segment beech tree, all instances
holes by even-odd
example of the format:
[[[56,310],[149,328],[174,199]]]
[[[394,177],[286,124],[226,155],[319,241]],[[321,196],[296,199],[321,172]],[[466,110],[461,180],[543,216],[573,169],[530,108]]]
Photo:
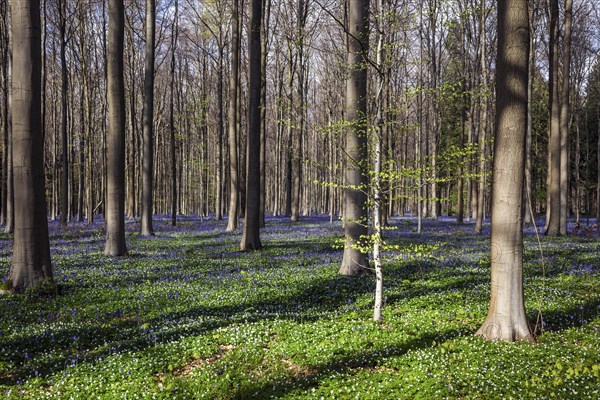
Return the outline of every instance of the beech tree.
[[[229,124],[228,131],[229,167],[230,182],[229,183],[229,198],[227,231],[233,231],[238,228],[239,194],[238,141],[238,127],[237,123],[238,119],[238,91],[239,59],[240,55],[239,42],[239,12],[238,1],[232,1],[231,20],[232,33],[231,46],[231,67],[229,83],[229,99],[228,120]]]
[[[13,256],[12,265],[5,283],[5,288],[18,293],[41,285],[48,289],[54,288],[54,284],[49,245],[43,162],[43,142],[41,120],[41,52],[40,5],[39,0],[24,1],[12,0],[10,4],[12,17],[13,59],[12,95],[13,125],[12,129],[13,145],[14,200],[19,206],[15,208],[15,217]]]
[[[109,20],[108,29],[108,48],[107,65],[109,122],[107,137],[107,173],[106,220],[106,241],[103,254],[113,256],[121,256],[127,253],[124,230],[125,198],[125,113],[123,53],[124,47],[124,9],[123,0],[109,0],[108,7]]]
[[[535,341],[526,318],[523,295],[523,221],[522,210],[525,154],[524,150],[527,125],[527,92],[529,49],[529,24],[527,0],[507,0],[498,2],[497,28],[496,89],[496,106],[492,196],[491,269],[491,298],[487,318],[476,334],[490,340],[517,341]]]
[[[12,99],[13,59],[13,35],[11,25],[12,18],[9,4],[7,15],[7,26],[8,30],[6,64],[6,87],[5,102],[6,102],[4,150],[4,172],[6,184],[3,209],[6,209],[5,218],[5,224],[4,233],[13,233],[15,213],[13,161],[13,134],[12,132],[13,120],[12,116],[13,112]]]
[[[154,137],[153,133],[154,89],[154,69],[155,47],[155,0],[146,0],[146,39],[145,62],[144,89],[143,126],[142,189],[142,199],[141,230],[141,235],[154,235],[152,219],[153,211],[153,172],[154,168],[153,151],[153,145]]]
[[[260,250],[262,246],[260,239],[260,133],[261,126],[260,115],[261,83],[261,33],[262,11],[262,0],[252,0],[251,7],[251,16],[249,34],[249,89],[247,150],[246,163],[246,203],[244,228],[240,247],[241,251]]]
[[[367,150],[367,79],[369,12],[369,0],[357,0],[349,2],[349,22],[347,64],[349,71],[346,86],[346,111],[347,131],[346,151],[347,157],[345,175],[345,198],[344,227],[345,243],[343,259],[339,273],[343,275],[354,275],[364,272],[368,266],[368,255],[360,245],[361,241],[367,234],[367,221],[368,217],[366,188],[368,163]]]

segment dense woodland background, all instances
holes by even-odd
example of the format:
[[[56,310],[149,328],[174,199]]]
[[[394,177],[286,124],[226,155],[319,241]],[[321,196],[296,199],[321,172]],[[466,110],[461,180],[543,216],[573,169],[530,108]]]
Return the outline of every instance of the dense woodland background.
[[[425,216],[456,215],[459,221],[489,214],[489,177],[494,115],[495,3],[489,1],[451,0],[383,1],[383,13],[376,15],[373,6],[370,49],[368,115],[373,126],[377,95],[384,97],[384,167],[396,173],[392,187],[386,188],[385,215],[413,213]],[[237,79],[231,77],[232,38],[232,4],[228,1],[159,0],[156,4],[156,38],[154,130],[154,212],[226,216],[232,175],[228,136],[230,125],[236,123],[240,212],[244,211],[248,90],[248,3],[239,2],[240,71]],[[345,137],[344,132],[347,2],[316,0],[265,1],[263,16],[263,101],[262,105],[264,212],[292,216],[330,213],[334,218],[341,216]],[[43,0],[42,4],[43,88],[43,128],[45,144],[46,191],[51,218],[93,220],[93,214],[104,213],[107,169],[106,153],[107,111],[106,63],[107,51],[107,4],[102,1]],[[600,116],[599,9],[593,0],[574,0],[568,84],[568,190],[568,211],[575,217],[597,214]],[[549,8],[547,2],[535,0],[529,3],[532,34],[530,120],[527,172],[533,210],[538,215],[547,210],[549,113]],[[134,0],[125,3],[126,193],[126,215],[131,218],[141,215],[142,127],[145,33],[145,3]],[[0,3],[0,40],[2,139],[2,223],[10,225],[10,196],[6,197],[10,140],[7,108],[9,40],[7,1]],[[565,63],[563,3],[560,7],[559,64]],[[237,111],[232,119],[231,85],[237,85]],[[378,34],[383,38],[383,59],[376,61]],[[559,88],[565,79],[562,65],[558,74]],[[376,76],[382,77],[382,89],[376,87]]]

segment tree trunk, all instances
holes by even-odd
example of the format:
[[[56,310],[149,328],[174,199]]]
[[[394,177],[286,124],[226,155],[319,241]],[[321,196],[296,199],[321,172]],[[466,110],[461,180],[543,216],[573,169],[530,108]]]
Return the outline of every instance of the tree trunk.
[[[266,79],[262,79],[261,90],[261,103],[260,112],[261,127],[260,140],[261,144],[260,151],[260,196],[259,219],[260,228],[265,227],[266,197],[266,147],[267,125],[266,115],[267,83]],[[261,76],[266,77],[267,56],[268,46],[269,25],[271,5],[271,0],[264,0],[263,5],[263,17],[261,41]]]
[[[492,212],[491,256],[491,299],[487,318],[477,333],[488,340],[519,341],[534,341],[526,316],[523,297],[523,238],[522,199],[524,172],[524,149],[527,126],[527,89],[529,41],[529,25],[526,0],[508,0],[498,3],[498,44],[496,82],[496,120],[494,150],[492,194],[493,201]]]
[[[170,86],[169,111],[170,152],[171,174],[171,222],[172,226],[175,226],[177,221],[177,204],[178,200],[177,191],[177,171],[176,148],[176,143],[174,119],[174,99],[175,95],[174,91],[175,73],[176,59],[175,54],[177,43],[178,19],[178,0],[175,0],[175,11],[171,35],[171,63]]]
[[[85,117],[85,102],[81,100],[80,109],[80,129],[78,163],[78,182],[77,205],[77,222],[84,222],[84,187],[85,167],[84,169],[85,161],[85,128],[86,124]],[[85,95],[85,85],[81,85],[81,99],[84,99]],[[86,75],[85,74],[82,67],[82,75]]]
[[[229,125],[228,129],[230,184],[230,194],[228,212],[228,222],[226,230],[228,232],[236,230],[238,226],[239,203],[238,146],[238,131],[237,126],[238,114],[238,84],[239,66],[240,50],[239,27],[239,16],[238,1],[232,1],[232,22],[231,69],[229,83],[229,113],[228,117]]]
[[[13,49],[14,51],[12,28],[9,28],[8,33],[7,86],[7,128],[5,132],[6,150],[5,160],[6,170],[6,223],[4,233],[13,233],[14,229],[15,208],[14,187],[13,162],[13,100],[12,102],[13,86],[12,82],[14,70],[13,65]],[[8,13],[8,26],[10,27],[12,21],[11,10]]]
[[[251,16],[249,38],[249,84],[248,121],[246,179],[246,204],[244,230],[240,246],[241,251],[261,250],[262,246],[260,239],[260,150],[260,131],[261,75],[261,39],[262,0],[251,0]]]
[[[485,27],[487,14],[485,4],[485,0],[482,0],[481,11],[480,33],[481,37],[480,62],[482,81],[481,95],[480,100],[482,104],[482,114],[480,120],[481,126],[478,141],[479,174],[478,181],[478,199],[477,203],[478,207],[475,227],[474,231],[479,234],[482,232],[485,209],[485,181],[486,163],[485,152],[487,133],[488,105],[487,96],[487,67],[486,60],[487,56],[486,51],[486,31]]]
[[[345,174],[345,202],[344,223],[345,245],[342,263],[339,273],[343,275],[353,275],[365,272],[368,267],[368,256],[364,248],[363,238],[367,235],[368,212],[367,207],[367,174],[366,170],[368,161],[367,150],[367,71],[369,15],[369,0],[356,0],[349,3],[349,26],[347,64],[349,71],[346,88],[346,119],[349,125],[347,136],[346,151],[348,159]]]
[[[559,68],[558,51],[559,29],[558,25],[559,11],[558,0],[550,0],[550,64],[549,83],[550,135],[548,144],[549,162],[549,185],[548,189],[549,197],[549,211],[547,225],[546,235],[553,236],[560,234],[560,210],[561,188],[560,183],[561,151],[559,93],[558,68]]]
[[[376,61],[379,71],[377,75],[377,92],[375,101],[377,113],[375,127],[373,157],[374,161],[373,180],[372,184],[373,190],[373,226],[374,230],[373,247],[373,261],[376,278],[376,284],[374,308],[373,320],[378,321],[382,319],[383,297],[383,273],[381,257],[382,231],[382,186],[381,188],[382,147],[384,123],[384,96],[383,92],[385,68],[383,64],[384,54],[383,46],[384,38],[384,19],[383,0],[377,0],[377,42]]]
[[[562,85],[560,107],[560,161],[561,165],[560,172],[560,225],[559,229],[562,236],[567,234],[568,205],[569,183],[569,138],[570,134],[569,129],[569,101],[571,46],[572,6],[572,0],[565,0],[565,7],[564,36],[563,38],[562,63]]]
[[[524,223],[527,224],[534,222],[535,215],[531,215],[530,205],[533,205],[532,192],[532,173],[531,155],[533,128],[532,100],[533,94],[533,85],[535,61],[534,57],[535,53],[533,50],[533,41],[534,35],[532,31],[530,35],[530,47],[528,71],[527,104],[527,127],[525,151],[525,187],[523,212],[524,218]],[[528,9],[528,15],[531,27],[533,27],[534,16],[533,14],[534,8],[532,4]]]
[[[142,203],[141,226],[141,235],[150,236],[154,235],[153,224],[153,175],[154,163],[153,144],[154,82],[155,35],[155,17],[156,7],[155,0],[146,0],[146,42],[145,59],[144,92],[143,121],[143,148],[142,171]]]
[[[68,86],[68,75],[66,59],[66,48],[67,44],[66,31],[65,0],[58,0],[59,23],[60,43],[61,77],[61,146],[62,150],[61,154],[62,174],[61,197],[60,202],[61,206],[60,215],[60,224],[65,227],[68,223],[69,218],[68,207],[69,168],[68,149],[67,112]]]
[[[7,33],[10,28],[7,28],[5,24],[6,16],[8,12],[6,2],[0,5],[0,20],[1,24],[0,35],[0,69],[0,88],[2,95],[2,102],[0,108],[0,124],[2,136],[0,137],[4,138],[4,133],[7,129],[7,123],[6,119],[7,113],[7,84],[6,67],[8,63],[7,51],[8,43]],[[5,167],[4,162],[6,153],[4,147],[0,161],[0,224],[4,224],[5,220],[5,195],[6,191],[5,180]]]
[[[223,106],[223,72],[224,46],[222,43],[223,40],[220,32],[219,43],[219,47],[217,79],[217,99],[218,115],[217,138],[216,172],[215,197],[215,220],[222,220],[222,208],[223,210],[222,201],[223,186],[222,181],[223,173],[222,169],[223,163],[223,156],[222,152],[223,144],[224,125]]]
[[[109,20],[108,33],[108,52],[107,61],[108,95],[109,121],[107,139],[107,175],[106,218],[106,239],[104,254],[111,256],[121,256],[127,253],[124,230],[125,198],[125,109],[124,86],[124,64],[123,60],[124,40],[124,9],[123,0],[109,0],[108,7]]]
[[[15,209],[15,221],[13,261],[5,286],[18,293],[40,285],[45,289],[54,289],[49,243],[43,162],[44,147],[41,123],[41,64],[40,9],[39,0],[20,1],[12,0],[11,4],[13,37],[14,41],[13,54],[14,75],[12,84],[13,102],[14,171],[14,200],[20,206]]]

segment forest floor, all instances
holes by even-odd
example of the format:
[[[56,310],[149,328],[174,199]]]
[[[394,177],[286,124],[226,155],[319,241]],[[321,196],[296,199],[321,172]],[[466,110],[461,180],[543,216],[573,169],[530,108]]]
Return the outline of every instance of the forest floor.
[[[567,238],[541,238],[542,257],[533,228],[526,229],[524,282],[527,314],[537,333],[537,345],[494,343],[472,336],[485,319],[489,300],[490,279],[489,228],[480,236],[473,234],[473,223],[458,226],[453,219],[424,220],[424,233],[417,235],[415,218],[395,218],[385,236],[400,249],[386,254],[384,269],[385,302],[383,323],[371,322],[375,281],[371,273],[356,277],[339,276],[341,223],[325,217],[307,217],[294,224],[286,218],[269,218],[262,234],[263,252],[238,253],[240,233],[225,233],[225,222],[182,216],[176,228],[159,215],[155,221],[156,238],[139,237],[137,223],[127,223],[128,257],[108,258],[102,255],[104,234],[101,221],[93,225],[73,223],[66,229],[50,222],[52,258],[60,295],[48,298],[35,293],[0,297],[0,398],[118,399],[151,398],[177,399],[256,399],[279,398],[327,399],[556,398],[600,399],[600,240],[583,227]],[[11,243],[7,235],[0,235],[0,274],[9,269]]]

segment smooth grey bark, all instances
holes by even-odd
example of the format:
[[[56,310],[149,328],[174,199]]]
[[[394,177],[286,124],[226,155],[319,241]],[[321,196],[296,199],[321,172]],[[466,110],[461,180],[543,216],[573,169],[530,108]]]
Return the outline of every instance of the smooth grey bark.
[[[84,218],[84,198],[85,158],[85,139],[86,123],[85,116],[86,112],[85,107],[85,101],[81,101],[80,108],[80,128],[79,139],[78,170],[77,202],[77,222],[83,222]],[[83,100],[85,96],[85,85],[82,83],[80,94]],[[82,75],[85,75],[85,73],[82,65]]]
[[[261,76],[263,77],[261,87],[261,106],[260,111],[261,129],[260,140],[261,144],[260,153],[260,201],[259,218],[260,228],[265,228],[266,198],[266,148],[267,126],[266,111],[267,89],[266,70],[267,63],[269,26],[271,9],[271,0],[264,0],[263,5],[263,17],[261,41]]]
[[[349,70],[346,87],[346,111],[345,116],[348,127],[346,146],[347,159],[345,174],[345,200],[344,223],[345,246],[342,263],[339,273],[343,275],[355,275],[367,271],[368,263],[368,256],[362,247],[361,243],[367,234],[368,213],[367,206],[367,173],[366,169],[368,160],[367,151],[367,65],[368,56],[369,0],[356,0],[349,3],[349,26],[347,64]]]
[[[560,162],[561,166],[560,171],[560,216],[559,231],[561,235],[567,235],[567,229],[569,181],[569,140],[570,135],[569,128],[569,99],[570,77],[571,47],[572,11],[572,0],[565,0],[565,8],[564,31],[562,53],[562,83],[560,105]]]
[[[14,201],[20,206],[15,208],[15,221],[13,255],[13,262],[5,286],[18,293],[37,286],[42,286],[46,289],[55,287],[52,270],[49,244],[43,163],[43,142],[41,120],[41,52],[40,5],[39,0],[11,0],[13,41],[13,60],[12,103],[13,111],[14,191]]]
[[[174,7],[175,7],[175,11],[171,35],[171,60],[170,83],[169,116],[169,123],[170,141],[169,146],[170,152],[171,174],[171,223],[174,227],[177,222],[177,204],[178,200],[177,191],[177,170],[176,147],[175,127],[174,116],[174,104],[175,96],[174,87],[175,77],[176,57],[175,53],[177,44],[178,26],[178,0],[175,0]]]
[[[125,198],[125,111],[124,84],[124,62],[123,58],[124,46],[124,9],[123,0],[109,0],[108,5],[109,20],[108,27],[108,45],[107,64],[109,121],[106,141],[107,175],[106,216],[106,239],[104,254],[110,256],[121,256],[127,253],[124,230]]]
[[[478,156],[479,165],[478,190],[478,199],[477,204],[478,208],[475,227],[474,231],[479,234],[482,232],[485,209],[484,205],[485,197],[485,179],[486,161],[485,152],[488,124],[488,109],[487,92],[488,86],[486,57],[487,59],[486,46],[486,31],[485,27],[486,21],[486,0],[482,0],[482,7],[480,27],[481,42],[480,55],[480,65],[482,80],[481,84],[483,93],[480,100],[482,104],[482,108],[480,122],[480,130],[478,144],[479,151]]]
[[[244,228],[240,247],[241,251],[261,250],[262,246],[260,239],[260,146],[260,131],[261,75],[261,39],[262,0],[251,0],[251,15],[249,31],[249,80],[248,123],[246,169],[246,202]]]
[[[222,220],[223,202],[222,196],[223,192],[222,184],[223,176],[223,172],[222,168],[223,164],[223,147],[224,125],[223,100],[223,81],[224,67],[223,63],[224,57],[224,49],[221,29],[219,32],[219,45],[217,81],[217,92],[218,114],[217,139],[216,180],[215,186],[216,190],[215,197],[215,220]]]
[[[13,161],[13,119],[12,117],[13,113],[12,96],[13,90],[12,86],[13,74],[13,39],[12,28],[8,29],[7,88],[7,105],[6,116],[7,122],[5,134],[6,147],[5,145],[6,154],[5,157],[6,173],[6,223],[4,229],[4,233],[13,233],[14,229],[14,223],[15,213]],[[7,26],[11,28],[12,15],[9,4],[8,21]]]
[[[526,316],[523,295],[523,229],[522,209],[525,154],[524,150],[527,125],[527,93],[529,46],[529,22],[527,8],[527,0],[506,0],[498,2],[497,30],[498,46],[496,65],[496,109],[492,193],[491,272],[491,298],[487,318],[476,334],[489,340],[518,341],[534,341]]]
[[[559,11],[558,0],[550,0],[550,24],[549,57],[550,61],[549,86],[550,136],[549,134],[548,149],[549,167],[548,176],[549,180],[548,185],[548,215],[546,235],[553,236],[560,234],[560,200],[561,194],[560,179],[561,159],[560,148],[561,144],[560,131],[559,83],[558,77],[559,59],[558,49],[559,31],[558,23],[559,15]]]
[[[145,60],[144,83],[143,127],[142,172],[142,193],[141,216],[141,235],[149,236],[154,235],[153,222],[153,178],[154,166],[153,143],[154,98],[155,28],[155,19],[156,7],[155,0],[146,0],[146,41]]]
[[[533,205],[532,194],[532,170],[531,155],[533,128],[532,100],[533,92],[534,67],[535,63],[533,47],[533,41],[535,29],[533,25],[535,8],[531,4],[528,8],[528,15],[532,29],[530,36],[530,47],[528,73],[528,80],[527,95],[528,99],[527,106],[527,127],[525,151],[526,151],[525,160],[525,187],[523,213],[524,217],[524,223],[527,224],[531,223],[535,217],[530,211],[529,204]]]
[[[6,220],[7,182],[6,183],[7,175],[7,158],[8,112],[8,70],[9,58],[8,53],[9,49],[8,36],[11,29],[8,22],[9,16],[9,8],[7,2],[3,2],[0,6],[0,11],[2,18],[2,23],[0,33],[0,48],[2,51],[2,58],[3,62],[1,65],[2,69],[0,73],[2,80],[2,110],[1,114],[2,120],[1,122],[2,126],[2,159],[0,163],[1,167],[1,183],[0,206],[0,224],[5,224]]]
[[[297,121],[297,126],[294,130],[292,174],[292,186],[291,221],[299,221],[300,215],[302,176],[303,173],[302,168],[302,146],[305,123],[305,70],[306,70],[304,49],[305,41],[304,39],[306,22],[308,11],[308,3],[304,0],[299,0],[297,12],[297,35],[296,40],[297,54],[297,66],[296,70],[298,78],[297,92],[298,96]]]
[[[65,0],[59,0],[58,3],[60,46],[61,78],[61,165],[61,173],[60,212],[60,224],[65,227],[68,223],[69,219],[68,204],[69,206],[68,195],[69,176],[68,137],[67,123],[68,91],[68,75],[66,57],[66,48],[67,44],[66,29],[66,20],[65,11],[66,4]]]
[[[238,226],[239,200],[238,145],[238,128],[237,124],[238,118],[238,91],[239,59],[240,55],[239,24],[239,10],[238,1],[232,1],[232,14],[231,23],[232,27],[231,56],[231,68],[229,82],[228,135],[230,188],[229,193],[228,220],[226,231],[229,232],[236,230]]]

